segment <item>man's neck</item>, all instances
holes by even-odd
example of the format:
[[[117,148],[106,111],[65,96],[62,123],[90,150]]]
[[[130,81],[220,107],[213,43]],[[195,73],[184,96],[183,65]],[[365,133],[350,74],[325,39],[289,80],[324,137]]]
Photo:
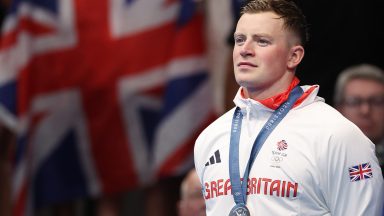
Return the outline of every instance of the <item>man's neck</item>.
[[[254,86],[246,86],[244,87],[244,91],[242,93],[244,98],[250,98],[257,101],[264,100],[275,96],[283,93],[290,90],[290,87],[294,88],[293,87],[297,85],[298,82],[294,85],[292,86],[292,83],[298,81],[298,79],[299,78],[295,77],[294,73],[286,73],[281,79],[271,85],[252,87]]]
[[[298,85],[300,81],[297,77],[294,77],[290,83],[291,84],[284,86],[286,87],[282,90],[278,91],[280,93],[270,94],[264,94],[269,96],[259,96],[263,94],[261,94],[257,95],[257,97],[253,97],[254,95],[250,93],[249,89],[243,88],[241,93],[243,98],[250,98],[259,102],[272,109],[277,107],[288,98],[289,94],[294,87]],[[253,93],[255,93],[254,90]]]

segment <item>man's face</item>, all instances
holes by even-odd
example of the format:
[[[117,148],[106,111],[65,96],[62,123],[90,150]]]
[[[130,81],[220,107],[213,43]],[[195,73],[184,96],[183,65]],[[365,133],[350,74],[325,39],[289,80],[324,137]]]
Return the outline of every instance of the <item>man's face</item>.
[[[270,96],[284,91],[291,81],[294,74],[288,72],[288,62],[292,54],[291,49],[294,42],[295,38],[289,31],[283,28],[284,21],[279,16],[272,12],[261,12],[263,13],[249,14],[247,13],[241,16],[237,24],[236,31],[234,35],[235,43],[233,51],[233,57],[235,78],[238,84],[252,91],[256,91],[263,92],[267,90],[271,92],[265,96]]]
[[[198,175],[195,171],[191,171],[188,175],[185,181],[186,184],[184,190],[182,188],[182,194],[183,192],[182,198],[179,202],[178,206],[178,210],[179,216],[206,216],[206,214],[205,201],[201,191],[201,187]]]
[[[376,81],[365,79],[356,78],[348,82],[345,88],[344,100],[339,109],[342,114],[356,124],[372,141],[376,143],[384,138],[384,86]]]

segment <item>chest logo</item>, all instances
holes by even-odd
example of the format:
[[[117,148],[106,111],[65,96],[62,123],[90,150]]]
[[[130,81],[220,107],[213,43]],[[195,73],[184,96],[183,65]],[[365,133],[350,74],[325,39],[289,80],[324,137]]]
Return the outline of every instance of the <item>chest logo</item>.
[[[287,156],[287,153],[284,151],[288,149],[288,143],[284,140],[282,140],[276,143],[276,150],[272,150],[272,152],[270,166],[276,168],[280,168],[280,165],[284,160]]]
[[[277,142],[276,146],[277,144],[277,150],[282,151],[287,149],[288,147],[288,145],[286,141],[284,140],[280,140],[282,141]]]

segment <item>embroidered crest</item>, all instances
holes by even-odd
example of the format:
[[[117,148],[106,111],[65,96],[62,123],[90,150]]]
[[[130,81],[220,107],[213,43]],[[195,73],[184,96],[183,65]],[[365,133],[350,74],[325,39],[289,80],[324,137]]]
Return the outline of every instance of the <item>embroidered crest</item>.
[[[284,140],[282,140],[278,142],[277,145],[277,149],[280,151],[286,150],[288,147],[288,145],[286,141]]]

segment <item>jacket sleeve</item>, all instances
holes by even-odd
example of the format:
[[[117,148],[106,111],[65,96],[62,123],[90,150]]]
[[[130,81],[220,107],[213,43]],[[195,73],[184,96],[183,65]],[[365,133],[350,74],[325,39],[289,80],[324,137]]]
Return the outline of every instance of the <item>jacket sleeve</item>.
[[[202,179],[203,181],[202,177],[203,167],[201,155],[202,155],[202,150],[201,148],[203,144],[202,145],[203,136],[201,133],[200,135],[197,139],[195,143],[194,150],[194,162],[195,168],[200,180],[200,183],[203,184]]]
[[[347,124],[338,127],[328,140],[328,148],[324,150],[324,163],[322,163],[325,175],[321,178],[325,186],[326,201],[332,216],[354,215],[359,216],[381,216],[383,208],[383,199],[384,193],[382,172],[375,154],[375,146],[355,125]]]

